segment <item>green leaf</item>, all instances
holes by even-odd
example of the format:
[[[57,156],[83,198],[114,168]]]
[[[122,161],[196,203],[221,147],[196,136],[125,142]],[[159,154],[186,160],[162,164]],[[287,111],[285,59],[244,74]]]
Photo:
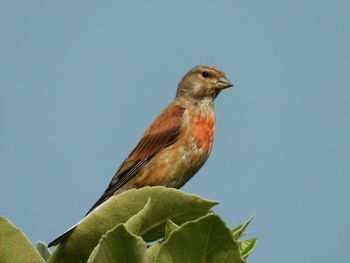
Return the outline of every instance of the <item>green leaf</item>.
[[[234,235],[236,232],[242,228],[243,224],[241,224],[239,225],[233,229],[231,231],[233,235],[235,238],[236,239],[237,239]]]
[[[147,250],[147,259],[148,257],[147,262],[149,263],[153,263],[158,253],[162,243],[162,241],[159,241],[155,243],[150,246]]]
[[[167,239],[171,232],[178,229],[180,227],[177,225],[169,219],[166,224],[165,229],[165,235],[164,239],[153,244],[147,249],[148,261],[148,263],[153,263],[158,253],[162,243]]]
[[[241,258],[238,246],[232,236],[231,232],[220,218],[220,217],[214,214],[209,214],[198,219],[184,224],[178,229],[171,232],[167,240],[162,243],[154,263],[162,263],[166,262],[177,263],[190,263],[194,262],[213,263],[241,263],[246,261]]]
[[[67,239],[63,240],[53,253],[49,259],[49,263],[58,262],[73,263],[86,262],[91,252],[98,243],[102,235],[120,223],[124,223],[131,219],[127,224],[128,229],[130,228],[132,232],[139,232],[146,241],[150,241],[158,239],[164,235],[164,226],[168,219],[172,219],[175,223],[180,225],[188,220],[192,220],[206,214],[217,202],[207,200],[192,194],[188,194],[176,189],[161,187],[145,187],[140,189],[133,189],[114,196],[100,206],[84,219],[78,225]],[[135,227],[136,222],[140,223],[141,226]],[[146,204],[150,198],[149,204]]]
[[[37,250],[44,260],[47,261],[47,260],[51,254],[51,252],[48,248],[46,244],[42,241],[37,241],[36,245],[35,246]]]
[[[256,245],[258,238],[250,238],[252,239],[242,240],[237,241],[237,242],[239,246],[240,253],[243,258],[247,258],[251,252],[252,252]]]
[[[0,262],[23,263],[23,262],[40,263],[45,262],[28,239],[24,234],[24,233],[17,228],[10,222],[4,217],[0,216]]]
[[[208,213],[212,207],[218,204],[218,202],[208,200],[193,194],[189,194],[179,190],[171,188],[159,187],[147,187],[142,189],[151,199],[151,204],[137,215],[130,219],[130,221],[142,221],[142,225],[137,233],[142,236],[145,241],[154,241],[164,236],[164,228],[169,218],[175,223],[179,225],[187,221],[195,219]],[[127,226],[129,230],[132,223],[127,222],[126,226]],[[142,217],[142,220],[137,218]]]
[[[240,238],[240,237],[245,234],[244,233],[245,230],[251,222],[255,217],[255,214],[254,214],[243,224],[238,226],[231,231],[234,239],[236,240]]]
[[[165,227],[165,239],[167,239],[171,232],[178,229],[179,227],[178,225],[173,222],[169,219],[167,222],[166,226]]]
[[[123,224],[120,224],[113,229],[107,232],[102,238],[91,254],[87,262],[88,263],[112,262],[121,263],[147,263],[146,245],[142,238],[135,235],[129,232]]]
[[[147,232],[147,227],[146,223],[148,218],[151,217],[153,205],[152,204],[151,199],[150,197],[147,201],[147,202],[143,208],[136,214],[129,219],[125,224],[125,227],[132,233],[136,235],[142,235],[146,230]]]

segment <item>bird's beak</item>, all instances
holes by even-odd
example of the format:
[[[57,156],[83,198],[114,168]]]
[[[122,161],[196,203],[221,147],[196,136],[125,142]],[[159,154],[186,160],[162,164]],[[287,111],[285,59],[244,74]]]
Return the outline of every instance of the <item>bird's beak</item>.
[[[225,76],[220,78],[219,77],[217,84],[217,88],[224,89],[231,87],[233,87],[233,85]]]

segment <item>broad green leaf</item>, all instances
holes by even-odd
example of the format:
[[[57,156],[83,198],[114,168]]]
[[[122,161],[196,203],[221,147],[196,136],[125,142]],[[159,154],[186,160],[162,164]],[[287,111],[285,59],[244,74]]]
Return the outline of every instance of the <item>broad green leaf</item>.
[[[39,253],[46,262],[47,260],[51,254],[51,253],[46,244],[42,241],[37,241],[37,243],[35,245],[36,248]]]
[[[53,253],[49,259],[49,263],[58,262],[73,263],[86,262],[91,252],[98,243],[102,235],[119,224],[127,222],[130,218],[130,223],[127,223],[131,230],[136,232],[134,222],[140,222],[140,217],[143,220],[142,227],[136,231],[141,231],[143,238],[147,241],[156,240],[164,235],[164,226],[168,219],[172,219],[175,223],[180,225],[188,220],[192,220],[206,214],[217,202],[207,200],[192,194],[188,194],[176,189],[161,187],[146,187],[139,189],[134,189],[124,192],[109,199],[79,223],[70,236],[62,242]],[[149,199],[150,203],[145,206]]]
[[[246,261],[241,258],[238,246],[236,242],[233,238],[231,232],[220,218],[220,217],[214,214],[210,214],[190,222],[184,223],[179,229],[172,231],[167,240],[162,243],[157,256],[154,262],[159,263],[171,262],[172,263],[190,263],[194,262],[209,263],[242,263]]]
[[[251,222],[255,217],[255,214],[254,214],[243,224],[238,226],[231,231],[234,239],[236,240],[240,238],[245,232],[244,232],[245,230]]]
[[[88,260],[87,263],[115,262],[116,263],[147,263],[146,245],[142,238],[135,235],[129,232],[123,224],[120,224],[113,229],[109,231],[103,236],[99,242],[99,244],[95,247]]]
[[[147,263],[153,263],[158,253],[162,243],[162,241],[159,241],[155,243],[150,246],[147,250]]]
[[[152,206],[151,198],[150,197],[147,201],[147,202],[143,208],[136,214],[129,219],[125,224],[125,226],[128,230],[130,232],[136,235],[142,235],[146,230],[147,232],[148,226],[144,224],[148,221],[147,219],[151,216],[153,204]]]
[[[153,263],[158,253],[162,243],[167,239],[171,232],[178,229],[180,227],[177,225],[169,219],[166,224],[165,229],[165,235],[164,239],[153,244],[147,249],[148,261],[148,263]]]
[[[131,226],[138,222],[142,221],[142,225],[138,227],[138,232],[132,232],[141,235],[145,241],[154,241],[164,236],[164,228],[169,218],[175,223],[179,225],[187,221],[195,219],[208,213],[212,207],[218,204],[218,202],[208,200],[193,194],[189,194],[179,190],[171,188],[159,187],[147,187],[143,189],[147,196],[151,197],[151,202],[144,210],[130,219],[130,222],[125,223],[128,229],[134,230]]]
[[[252,239],[242,240],[237,241],[237,242],[239,246],[240,253],[243,258],[247,258],[251,252],[252,252],[256,245],[258,238],[250,238]]]
[[[34,247],[30,242],[23,232],[16,227],[4,217],[0,216],[0,262],[9,263],[7,262],[16,263],[30,262],[33,263],[41,263],[45,262],[41,257]]]
[[[165,227],[165,239],[167,239],[171,232],[178,229],[180,227],[177,225],[169,219],[167,222],[167,223]]]

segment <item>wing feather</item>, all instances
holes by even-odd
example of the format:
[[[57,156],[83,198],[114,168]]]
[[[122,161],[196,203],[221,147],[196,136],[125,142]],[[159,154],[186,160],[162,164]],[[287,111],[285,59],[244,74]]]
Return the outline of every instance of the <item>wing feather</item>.
[[[181,132],[182,117],[185,109],[172,103],[161,113],[146,131],[140,141],[127,158],[121,165],[112,179],[108,187],[103,194],[87,213],[88,214],[98,206],[109,198],[129,180],[137,174],[142,168],[146,164],[160,151],[172,144],[178,139]]]

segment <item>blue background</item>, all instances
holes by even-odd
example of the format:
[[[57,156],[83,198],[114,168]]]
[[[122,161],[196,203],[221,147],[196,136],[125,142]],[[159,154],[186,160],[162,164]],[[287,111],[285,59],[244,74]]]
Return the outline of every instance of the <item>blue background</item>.
[[[121,162],[135,145],[143,132],[159,112],[173,99],[178,81],[188,69],[198,64],[211,64],[222,68],[236,87],[222,92],[216,101],[217,132],[213,151],[206,165],[183,189],[221,202],[216,211],[223,216],[229,226],[234,227],[256,212],[257,216],[246,237],[259,236],[260,240],[249,262],[347,262],[349,245],[350,155],[350,89],[349,85],[350,53],[350,1],[270,0],[202,1],[0,1],[0,177],[0,212],[11,220],[27,234],[32,241],[41,240],[48,242],[80,219],[104,190]]]

